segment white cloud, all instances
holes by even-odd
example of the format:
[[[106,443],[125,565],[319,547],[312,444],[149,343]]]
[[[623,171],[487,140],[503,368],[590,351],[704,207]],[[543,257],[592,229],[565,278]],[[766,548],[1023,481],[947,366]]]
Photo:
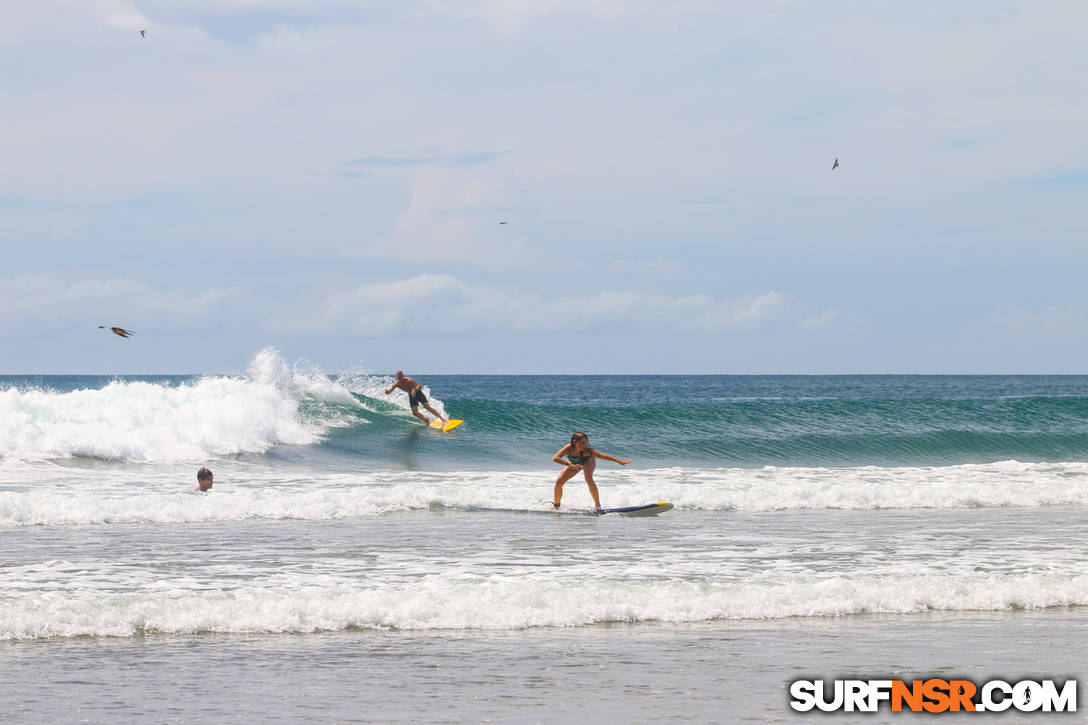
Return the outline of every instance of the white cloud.
[[[805,318],[801,323],[801,326],[806,329],[813,330],[821,329],[827,327],[840,317],[838,311],[833,309],[829,309],[823,311],[816,315]]]
[[[712,333],[741,328],[756,329],[778,326],[812,329],[829,325],[835,316],[833,311],[813,311],[810,306],[775,291],[734,300],[716,299],[704,295],[674,296],[619,290],[606,290],[582,296],[545,297],[539,294],[513,294],[499,289],[470,285],[448,274],[427,274],[400,281],[363,285],[353,290],[330,293],[309,313],[269,324],[278,329],[320,331],[329,334],[354,334],[374,336],[397,334],[467,334],[496,331],[526,333],[653,328]]]
[[[0,329],[18,330],[68,329],[99,325],[130,327],[141,327],[143,332],[168,332],[203,324],[226,311],[227,305],[239,296],[238,289],[184,290],[157,290],[139,281],[125,278],[87,279],[71,282],[44,275],[22,275],[0,280]]]
[[[90,3],[80,2],[68,2],[70,6],[86,8],[103,24],[114,29],[129,30],[135,31],[148,28],[151,22],[137,10],[131,0],[94,0]]]
[[[489,172],[473,167],[450,168],[426,166],[412,169],[413,188],[409,209],[398,218],[392,231],[384,241],[353,247],[348,253],[358,256],[417,263],[452,262],[470,263],[485,268],[508,269],[530,267],[537,256],[522,237],[505,225],[499,225],[499,214],[496,209],[505,205],[506,199],[497,183],[486,176]]]
[[[28,68],[28,92],[0,93],[0,120],[20,142],[9,148],[0,188],[50,198],[120,196],[179,186],[293,184],[307,172],[352,155],[438,143],[450,149],[514,149],[510,173],[539,200],[553,182],[564,201],[614,194],[617,199],[668,199],[662,181],[744,196],[755,190],[815,197],[924,198],[977,184],[1051,172],[1085,147],[1080,131],[1088,114],[1088,100],[1067,90],[1076,84],[1077,42],[1063,42],[1083,24],[1083,10],[1058,27],[1046,9],[991,10],[986,3],[948,14],[817,6],[753,3],[728,8],[703,0],[670,3],[552,0],[381,3],[232,0],[227,5],[238,34],[256,33],[257,41],[236,44],[187,36],[223,2],[140,4],[126,0],[94,0],[65,7],[88,7],[103,24],[127,28],[153,24],[148,41],[93,37],[83,24],[58,28],[47,56],[71,69],[37,84],[40,48],[5,57],[10,66]],[[571,67],[552,69],[531,46],[491,42],[487,23],[550,16],[587,18],[584,24],[541,23],[539,44],[571,48],[554,59],[572,58]],[[157,27],[136,8],[158,8],[177,26]],[[658,24],[658,14],[684,18],[682,33]],[[48,23],[55,3],[43,2],[35,17],[41,28]],[[844,163],[834,178],[827,174],[827,162],[837,153]],[[1046,74],[1023,71],[1024,65],[1048,68]],[[851,43],[828,43],[827,37],[851,37]],[[649,36],[661,42],[637,47]]]

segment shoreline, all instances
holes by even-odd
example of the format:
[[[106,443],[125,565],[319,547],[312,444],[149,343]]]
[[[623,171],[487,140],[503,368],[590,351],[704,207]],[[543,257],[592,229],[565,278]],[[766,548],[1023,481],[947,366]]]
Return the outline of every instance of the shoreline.
[[[1088,658],[1088,607],[1063,607],[1049,610],[801,617],[775,620],[731,620],[686,624],[646,623],[481,632],[340,631],[312,634],[151,636],[0,643],[0,709],[19,719],[70,721],[77,717],[110,722],[287,722],[305,719],[332,722],[484,722],[539,723],[807,721],[812,714],[795,713],[788,707],[788,683],[794,679],[958,677],[978,682],[991,679],[1077,679],[1083,703],[1083,667]],[[838,724],[883,722],[892,712],[832,714]],[[1003,721],[1023,722],[1049,716],[1044,713],[1007,713]],[[894,722],[929,716],[894,712]]]

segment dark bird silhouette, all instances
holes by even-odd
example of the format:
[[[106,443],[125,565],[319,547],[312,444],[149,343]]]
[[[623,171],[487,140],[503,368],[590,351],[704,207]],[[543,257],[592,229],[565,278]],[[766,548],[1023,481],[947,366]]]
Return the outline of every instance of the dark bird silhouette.
[[[499,224],[502,225],[509,223],[506,221],[500,221]]]
[[[839,164],[837,157],[836,156],[834,163],[832,167],[832,170],[838,168]]]
[[[147,31],[146,29],[142,29],[139,31],[142,37],[146,37]]]
[[[134,333],[128,330],[118,327],[110,327],[109,329],[115,334],[124,338],[130,337]],[[108,329],[104,326],[100,325],[98,329]]]

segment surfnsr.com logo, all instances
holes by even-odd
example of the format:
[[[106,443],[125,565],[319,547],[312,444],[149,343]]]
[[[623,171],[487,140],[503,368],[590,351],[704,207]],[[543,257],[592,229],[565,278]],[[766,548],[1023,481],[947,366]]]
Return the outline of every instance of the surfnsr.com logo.
[[[1024,680],[1012,683],[1001,680],[992,680],[979,684],[968,680],[931,678],[911,681],[875,679],[865,680],[796,680],[790,684],[790,705],[795,711],[806,712],[816,709],[820,711],[876,712],[886,705],[893,712],[905,711],[934,713],[955,712],[1001,712],[1011,709],[1023,712],[1075,712],[1077,708],[1077,681],[1071,679],[1059,684],[1053,680]]]

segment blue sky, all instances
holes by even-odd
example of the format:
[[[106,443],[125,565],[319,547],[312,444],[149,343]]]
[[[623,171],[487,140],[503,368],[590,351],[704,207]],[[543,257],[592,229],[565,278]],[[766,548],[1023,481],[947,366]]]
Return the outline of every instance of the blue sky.
[[[0,251],[1,374],[238,372],[265,345],[328,370],[430,373],[1080,373],[1088,354],[1088,133],[1086,6],[1072,2],[773,2],[505,0],[372,2],[337,0],[45,0],[0,8]],[[100,323],[137,331],[126,341],[97,329]]]

